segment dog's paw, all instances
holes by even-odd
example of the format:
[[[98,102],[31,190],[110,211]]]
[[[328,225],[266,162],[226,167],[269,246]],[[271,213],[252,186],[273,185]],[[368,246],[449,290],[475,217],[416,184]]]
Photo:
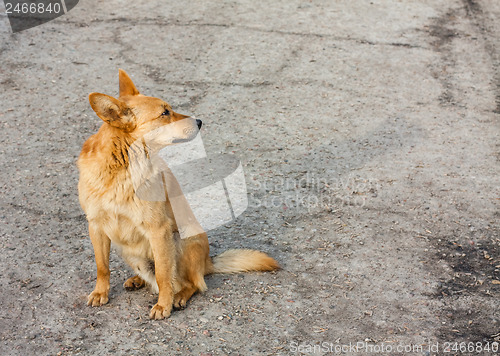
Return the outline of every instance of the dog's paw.
[[[95,290],[87,297],[87,305],[95,307],[101,306],[107,303],[108,301],[108,292],[99,292]]]
[[[189,300],[196,290],[197,289],[191,288],[193,287],[189,287],[183,289],[179,292],[175,294],[174,298],[174,302],[173,304],[174,308],[179,309],[184,309],[186,306],[188,300]]]
[[[187,301],[184,297],[178,294],[176,296],[175,294],[173,306],[176,309],[183,309],[186,307]]]
[[[125,281],[123,285],[125,289],[131,291],[140,289],[144,287],[145,285],[145,281],[141,278],[138,276],[134,276]]]
[[[155,304],[151,310],[150,315],[149,314],[150,319],[158,320],[162,319],[167,318],[171,315],[172,305],[164,306],[162,306],[158,304]]]

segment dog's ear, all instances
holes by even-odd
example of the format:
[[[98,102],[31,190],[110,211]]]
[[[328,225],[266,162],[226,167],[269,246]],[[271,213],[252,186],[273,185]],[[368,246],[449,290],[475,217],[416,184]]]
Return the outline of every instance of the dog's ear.
[[[135,116],[130,108],[128,108],[126,104],[119,100],[107,95],[98,93],[91,93],[89,96],[89,101],[92,108],[101,119],[112,126],[116,127],[128,132],[132,131],[135,127]]]
[[[119,69],[119,95],[120,97],[128,95],[137,95],[140,93],[139,92],[135,86],[131,79],[125,71],[121,69]]]

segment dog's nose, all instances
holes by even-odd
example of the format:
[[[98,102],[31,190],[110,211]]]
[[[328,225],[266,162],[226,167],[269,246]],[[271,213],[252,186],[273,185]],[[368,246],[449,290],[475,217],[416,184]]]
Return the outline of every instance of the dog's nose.
[[[196,122],[199,129],[201,129],[202,125],[202,121],[198,119],[196,119]]]

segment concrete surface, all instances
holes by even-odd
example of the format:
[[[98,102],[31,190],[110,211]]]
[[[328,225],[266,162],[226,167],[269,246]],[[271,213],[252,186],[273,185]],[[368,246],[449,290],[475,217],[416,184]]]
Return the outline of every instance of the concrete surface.
[[[35,28],[12,35],[3,8],[0,17],[0,111],[1,267],[0,355],[256,355],[335,354],[339,347],[357,344],[360,348],[344,348],[344,354],[443,354],[450,345],[450,354],[463,354],[454,343],[478,341],[483,349],[500,339],[500,212],[499,120],[500,110],[500,3],[494,0],[348,1],[313,0],[185,2],[82,0],[69,14]],[[170,319],[154,323],[146,318],[156,298],[146,290],[126,292],[121,285],[132,273],[116,254],[112,254],[111,295],[109,304],[100,308],[86,307],[86,295],[92,291],[96,272],[85,220],[78,203],[76,159],[83,141],[102,124],[89,107],[87,95],[94,91],[117,95],[118,67],[127,70],[143,93],[164,98],[179,112],[193,114],[204,121],[203,136],[208,152],[234,152],[244,161],[251,206],[237,221],[209,233],[213,255],[233,246],[263,249],[279,260],[284,269],[274,274],[215,275],[207,278],[208,292],[194,297],[185,310],[174,312]],[[475,346],[473,354],[493,354]]]

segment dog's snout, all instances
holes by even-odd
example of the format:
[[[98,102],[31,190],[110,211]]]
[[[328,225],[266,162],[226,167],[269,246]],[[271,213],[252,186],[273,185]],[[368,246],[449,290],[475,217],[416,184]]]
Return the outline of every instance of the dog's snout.
[[[201,129],[202,125],[202,121],[200,119],[196,119],[196,124],[197,122],[198,129]]]

